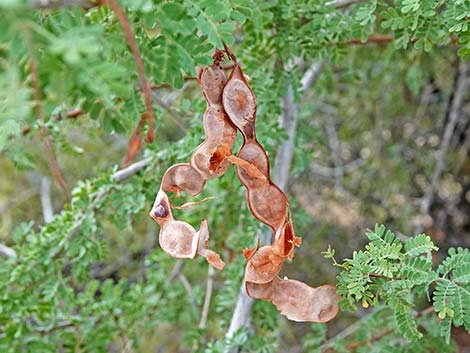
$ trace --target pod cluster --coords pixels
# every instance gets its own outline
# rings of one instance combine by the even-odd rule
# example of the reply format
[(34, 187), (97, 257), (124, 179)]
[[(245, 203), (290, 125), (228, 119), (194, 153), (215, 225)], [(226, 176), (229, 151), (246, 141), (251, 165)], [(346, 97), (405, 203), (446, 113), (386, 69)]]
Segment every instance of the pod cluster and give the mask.
[[(248, 260), (245, 273), (245, 284), (248, 295), (254, 298), (271, 301), (283, 315), (292, 320), (298, 321), (324, 322), (333, 318), (338, 311), (336, 287), (328, 285), (313, 288), (300, 281), (279, 277), (279, 273), (285, 260), (292, 260), (295, 247), (301, 245), (301, 238), (295, 235), (290, 205), (286, 196), (280, 188), (274, 184), (270, 178), (269, 159), (264, 149), (256, 138), (255, 120), (257, 107), (255, 96), (235, 56), (226, 48), (227, 54), (234, 64), (228, 79), (220, 64), (224, 56), (223, 52), (216, 50), (213, 65), (199, 70), (198, 81), (207, 104), (203, 120), (206, 140), (196, 148), (192, 155), (189, 163), (180, 163), (169, 168), (163, 176), (160, 188), (150, 214), (160, 226), (159, 242), (164, 251), (175, 258), (193, 258), (197, 255), (203, 256), (214, 268), (221, 269), (225, 265), (217, 253), (206, 248), (209, 235), (206, 219), (202, 221), (198, 232), (188, 223), (174, 219), (171, 211), (172, 205), (167, 193), (172, 192), (178, 194), (183, 191), (192, 196), (198, 195), (202, 190), (207, 179), (215, 178), (225, 174), (231, 164), (235, 165), (237, 177), (246, 189), (247, 200), (249, 208), (254, 217), (270, 227), (273, 231), (272, 244), (259, 247), (258, 241), (254, 248), (244, 250), (244, 256)], [(237, 130), (243, 135), (243, 143), (236, 155), (231, 154), (236, 136)]]

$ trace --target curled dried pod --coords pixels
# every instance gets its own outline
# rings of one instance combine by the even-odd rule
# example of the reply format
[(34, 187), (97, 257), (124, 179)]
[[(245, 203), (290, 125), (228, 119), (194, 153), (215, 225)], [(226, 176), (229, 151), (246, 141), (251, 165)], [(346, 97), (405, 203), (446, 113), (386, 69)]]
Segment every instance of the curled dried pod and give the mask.
[(275, 277), (271, 282), (262, 284), (246, 282), (246, 287), (247, 293), (254, 298), (271, 301), (282, 314), (292, 321), (305, 322), (326, 322), (335, 317), (339, 310), (338, 303), (339, 297), (336, 293), (336, 287), (329, 285), (325, 285), (314, 288), (300, 281)]
[(178, 193), (182, 191), (187, 192), (189, 195), (194, 196), (198, 195), (202, 190), (205, 184), (205, 180), (197, 170), (187, 163), (180, 163), (174, 165), (167, 170), (164, 175), (162, 179), (161, 187), (163, 191), (168, 192), (173, 192)]
[(245, 282), (260, 284), (271, 282), (279, 273), (285, 258), (277, 249), (276, 245), (266, 245), (259, 248), (248, 261), (245, 272)]
[[(224, 174), (230, 166), (230, 162), (225, 159), (226, 155), (231, 155), (232, 147), (235, 141), (236, 135), (236, 130), (232, 123), (227, 116), (222, 105), (222, 95), (227, 79), (225, 73), (217, 63), (208, 68), (200, 69), (198, 76), (199, 84), (205, 98), (207, 106), (203, 119), (203, 124), (206, 137), (205, 141), (196, 148), (191, 158), (191, 165), (206, 179), (216, 178)], [(223, 146), (224, 155), (216, 154), (218, 158), (216, 166), (214, 166), (214, 151), (220, 151)]]
[(243, 73), (243, 72), (238, 62), (234, 62), (234, 67), (230, 75), (227, 83), (224, 89), (223, 96), (223, 104), (226, 112), (234, 124), (242, 133), (247, 141), (255, 138), (255, 133), (254, 126), (256, 111), (256, 101), (255, 96)]
[(303, 282), (295, 280), (276, 278), (273, 282), (273, 292), (272, 301), (276, 308), (289, 319), (295, 321), (322, 322), (326, 322), (335, 317), (339, 310), (338, 303), (339, 297), (336, 293), (337, 288), (329, 284), (314, 288), (309, 286)]
[(178, 221), (174, 219), (171, 210), (171, 204), (169, 198), (163, 190), (159, 190), (155, 201), (149, 215), (160, 225), (159, 242), (162, 249), (168, 254), (173, 257), (181, 259), (192, 259), (198, 254), (204, 257), (213, 266), (218, 269), (222, 269), (224, 264), (219, 255), (214, 251), (207, 249), (207, 244), (209, 237), (209, 232), (206, 220), (202, 220), (199, 231), (196, 231), (194, 227), (187, 223), (182, 221)]

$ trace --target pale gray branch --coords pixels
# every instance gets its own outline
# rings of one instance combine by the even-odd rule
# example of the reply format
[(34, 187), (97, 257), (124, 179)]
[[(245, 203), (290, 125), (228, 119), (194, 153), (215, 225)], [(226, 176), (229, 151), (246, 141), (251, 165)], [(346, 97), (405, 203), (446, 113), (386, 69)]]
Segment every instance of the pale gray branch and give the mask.
[(188, 298), (192, 306), (196, 309), (197, 309), (197, 305), (196, 304), (193, 297), (193, 293), (192, 287), (189, 282), (186, 276), (181, 272), (179, 272), (178, 275), (177, 274), (179, 280), (183, 286), (186, 292), (187, 292)]
[(152, 159), (151, 158), (147, 158), (145, 159), (144, 159), (134, 163), (123, 169), (119, 170), (112, 175), (112, 177), (115, 181), (120, 182), (125, 180), (131, 176), (132, 176), (149, 165)]
[(41, 178), (40, 193), (40, 198), (42, 209), (44, 222), (47, 223), (51, 222), (53, 218), (53, 212), (51, 196), (51, 182), (49, 178), (44, 176)]
[(333, 0), (325, 3), (326, 6), (332, 6), (336, 8), (342, 8), (358, 2), (358, 0)]
[[(334, 177), (337, 173), (336, 168), (332, 168), (323, 166), (315, 163), (312, 163), (309, 167), (309, 171), (313, 174), (323, 177), (328, 178)], [(359, 158), (341, 166), (344, 174), (350, 173), (351, 172), (365, 164), (367, 160), (365, 159)]]
[[(226, 334), (226, 338), (231, 338), (236, 331), (242, 327), (247, 327), (250, 320), (251, 309), (254, 301), (253, 298), (249, 297), (246, 291), (245, 287), (245, 283), (242, 283), (237, 299), (236, 305), (233, 313), (229, 328)], [(238, 348), (236, 348), (231, 351), (231, 353), (238, 352)]]
[(326, 116), (326, 130), (328, 138), (328, 142), (333, 155), (334, 167), (334, 171), (335, 189), (338, 190), (342, 189), (342, 182), (344, 175), (344, 169), (342, 160), (341, 155), (341, 147), (336, 130), (334, 121), (332, 116)]
[(287, 184), (291, 162), (293, 157), (295, 138), (295, 133), (297, 124), (298, 107), (296, 101), (295, 103), (294, 90), (292, 84), (288, 85), (286, 94), (282, 98), (283, 113), (281, 118), (280, 125), (286, 132), (288, 137), (277, 149), (272, 178), (273, 182), (282, 190), (284, 190)]
[(321, 72), (323, 67), (323, 62), (319, 61), (321, 62), (316, 62), (311, 65), (304, 74), (301, 80), (301, 89), (303, 96), (305, 96), (304, 92), (308, 91), (313, 84), (314, 83)]
[(208, 267), (208, 276), (207, 280), (206, 291), (201, 317), (199, 324), (199, 329), (204, 329), (206, 325), (209, 310), (211, 299), (213, 289), (213, 285), (215, 272), (214, 268), (210, 265)]
[(421, 218), (414, 232), (419, 233), (424, 230), (423, 218), (429, 214), (430, 208), (432, 204), (440, 177), (445, 167), (445, 159), (450, 142), (458, 119), (464, 93), (465, 93), (469, 86), (469, 62), (460, 62), (459, 65), (453, 98), (450, 105), (450, 110), (441, 145), (437, 153), (436, 164), (432, 175), (431, 182), (421, 202), (420, 212)]
[(73, 7), (75, 6), (87, 9), (91, 8), (97, 5), (91, 1), (87, 0), (29, 0), (29, 6), (33, 9), (39, 10), (56, 9), (64, 7)]
[(0, 243), (0, 254), (1, 254), (7, 257), (13, 258), (17, 256), (15, 250), (5, 245)]

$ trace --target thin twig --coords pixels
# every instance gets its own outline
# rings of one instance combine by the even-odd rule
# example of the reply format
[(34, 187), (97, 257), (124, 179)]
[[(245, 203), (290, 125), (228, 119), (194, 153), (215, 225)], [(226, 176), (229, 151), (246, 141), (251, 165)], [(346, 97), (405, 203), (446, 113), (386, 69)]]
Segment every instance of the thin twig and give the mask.
[(0, 254), (1, 254), (7, 257), (12, 258), (17, 257), (15, 250), (1, 243), (0, 244)]
[(359, 38), (354, 38), (343, 43), (346, 45), (363, 45), (373, 43), (378, 44), (382, 44), (382, 43), (386, 44), (391, 42), (395, 39), (393, 35), (382, 35), (380, 36), (372, 36), (368, 38), (364, 41), (363, 40)]
[(62, 8), (72, 7), (76, 6), (85, 9), (90, 9), (97, 6), (92, 1), (86, 0), (30, 0), (29, 5), (32, 9), (39, 10), (52, 10)]
[(28, 28), (24, 28), (25, 41), (29, 52), (29, 60), (35, 103), (36, 110), (39, 120), (39, 131), (44, 141), (44, 145), (48, 159), (51, 172), (57, 185), (62, 191), (67, 200), (69, 197), (68, 188), (59, 165), (56, 158), (54, 150), (52, 138), (49, 134), (47, 126), (45, 124), (46, 118), (42, 103), (42, 98), (38, 65), (35, 56), (29, 30)]
[(421, 219), (416, 228), (415, 233), (421, 233), (424, 229), (422, 219), (429, 214), (430, 208), (432, 204), (440, 177), (445, 167), (445, 159), (447, 152), (459, 115), (464, 93), (466, 92), (470, 83), (469, 74), (469, 62), (460, 62), (457, 73), (455, 89), (453, 93), (453, 98), (450, 104), (450, 108), (448, 118), (440, 148), (437, 154), (436, 163), (431, 179), (431, 182), (421, 202), (420, 213)]
[(141, 160), (130, 165), (123, 169), (119, 170), (112, 175), (112, 179), (113, 179), (118, 182), (121, 182), (136, 174), (140, 171), (148, 166), (152, 160), (151, 158), (147, 158), (142, 160)]
[(338, 9), (341, 8), (348, 6), (357, 2), (359, 1), (357, 0), (333, 0), (325, 3), (326, 6), (332, 6)]
[(167, 283), (169, 283), (173, 281), (178, 275), (181, 271), (184, 266), (185, 262), (182, 260), (177, 260), (170, 274), (167, 279)]
[(427, 85), (426, 85), (421, 96), (420, 101), (413, 120), (417, 122), (421, 120), (424, 116), (428, 107), (429, 107), (433, 94), (433, 85), (429, 84)]
[[(336, 168), (332, 168), (323, 166), (315, 163), (311, 163), (309, 167), (310, 173), (318, 175), (322, 177), (329, 178), (334, 177), (337, 173)], [(365, 164), (368, 159), (359, 158), (352, 161), (342, 166), (343, 173), (346, 174), (351, 172)]]
[[(331, 346), (337, 341), (345, 338), (356, 332), (359, 328), (363, 326), (364, 321), (370, 318), (374, 313), (372, 313), (367, 316), (357, 321), (353, 324), (348, 326), (342, 331), (324, 343), (319, 347), (319, 351), (323, 353), (331, 353), (336, 351)], [(379, 341), (386, 336), (394, 332), (394, 329), (388, 329), (378, 334), (367, 340), (361, 341), (353, 342), (347, 345), (346, 346), (347, 351), (355, 351), (356, 348), (375, 342)], [(414, 318), (419, 318), (426, 315), (434, 312), (434, 306), (430, 306), (414, 314)]]
[(51, 183), (48, 177), (42, 177), (41, 179), (40, 192), (40, 197), (43, 215), (44, 222), (47, 223), (51, 222), (53, 218), (53, 211), (51, 198), (51, 194), (50, 185)]
[[(119, 182), (124, 180), (135, 174), (139, 171), (144, 168), (150, 163), (150, 159), (145, 159), (135, 163), (121, 170), (114, 173), (111, 178)], [(86, 218), (87, 214), (86, 210), (82, 210), (79, 214), (76, 214), (77, 220), (72, 225), (69, 229), (69, 241), (75, 238), (79, 233), (80, 228), (83, 222)], [(93, 200), (90, 204), (88, 208), (92, 212), (94, 212), (96, 208), (102, 200), (106, 195), (106, 190), (100, 188), (96, 193)], [(61, 256), (63, 252), (59, 252), (52, 258), (55, 259)]]
[(68, 328), (74, 327), (75, 325), (74, 323), (70, 322), (63, 322), (65, 323), (61, 323), (51, 328), (44, 329), (40, 328), (36, 328), (35, 331), (43, 335), (48, 335), (56, 331), (62, 330)]
[[(355, 38), (347, 41), (342, 44), (346, 45), (355, 45), (378, 44), (387, 44), (391, 42), (395, 39), (393, 35), (378, 35), (376, 36), (372, 36), (368, 38), (364, 41), (360, 38)], [(420, 38), (416, 37), (409, 40), (408, 44), (413, 44), (423, 38)], [(454, 44), (458, 41), (457, 37), (453, 36), (450, 37), (450, 42)]]
[(342, 183), (344, 175), (344, 169), (342, 160), (341, 155), (341, 149), (340, 142), (338, 138), (335, 126), (333, 119), (333, 116), (326, 116), (326, 132), (328, 137), (328, 141), (331, 151), (333, 155), (334, 165), (334, 172), (335, 188), (337, 191), (342, 189)]
[(159, 97), (155, 91), (152, 91), (152, 98), (155, 103), (156, 103), (166, 111), (170, 117), (174, 122), (183, 132), (187, 132), (188, 130), (186, 126), (182, 123), (181, 118), (170, 106)]
[(181, 272), (179, 272), (178, 275), (177, 274), (179, 280), (183, 286), (186, 291), (189, 300), (194, 309), (197, 310), (197, 306), (194, 300), (193, 295), (193, 291), (192, 287), (189, 282), (186, 276)]
[(212, 266), (208, 266), (208, 275), (206, 287), (206, 292), (203, 307), (199, 324), (199, 329), (204, 329), (206, 325), (209, 310), (211, 299), (213, 289), (213, 285), (215, 272), (214, 268)]

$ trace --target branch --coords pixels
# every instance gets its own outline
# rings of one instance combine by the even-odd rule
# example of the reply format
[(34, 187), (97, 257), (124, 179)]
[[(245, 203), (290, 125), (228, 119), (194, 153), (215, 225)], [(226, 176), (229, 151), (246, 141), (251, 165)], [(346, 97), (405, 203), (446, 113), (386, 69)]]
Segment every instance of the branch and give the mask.
[[(333, 337), (328, 340), (319, 347), (319, 352), (325, 353), (329, 353), (336, 352), (336, 350), (330, 347), (337, 341), (343, 339), (349, 336), (355, 332), (361, 327), (363, 326), (364, 321), (368, 319), (368, 318), (375, 313), (372, 313), (367, 316), (357, 321), (353, 324), (348, 326), (342, 331)], [(375, 342), (379, 341), (386, 336), (396, 331), (392, 328), (393, 329), (388, 329), (379, 334), (376, 335), (367, 340), (361, 341), (353, 342), (345, 346), (346, 350), (349, 352), (355, 351), (356, 348)], [(418, 312), (415, 312), (414, 317), (419, 318), (430, 313), (434, 312), (434, 306), (430, 306)]]
[(313, 84), (314, 83), (321, 72), (323, 67), (323, 62), (319, 61), (321, 62), (316, 62), (311, 65), (304, 74), (301, 80), (301, 91), (303, 95), (302, 99), (303, 98), (305, 97), (305, 92), (308, 91)]
[(24, 30), (25, 42), (28, 48), (30, 58), (29, 59), (30, 68), (36, 109), (39, 120), (39, 131), (44, 141), (44, 145), (49, 163), (49, 167), (53, 176), (57, 186), (61, 189), (66, 199), (69, 198), (68, 188), (59, 165), (56, 158), (53, 146), (53, 142), (48, 132), (48, 128), (45, 124), (46, 120), (42, 102), (38, 65), (35, 57), (29, 30), (30, 29), (26, 28)]
[[(372, 36), (366, 39), (365, 43), (359, 38), (352, 39), (345, 42), (343, 43), (346, 45), (363, 45), (373, 43), (381, 44), (384, 43), (388, 43), (394, 40), (394, 36), (392, 35), (385, 35), (381, 36)], [(409, 41), (412, 43), (413, 39)], [(418, 40), (413, 40), (416, 41)]]
[(335, 189), (338, 190), (342, 189), (342, 183), (344, 176), (344, 168), (341, 156), (341, 147), (336, 130), (335, 126), (335, 122), (333, 120), (333, 116), (326, 116), (326, 130), (328, 141), (331, 151), (333, 155), (334, 169), (334, 175)]
[(422, 220), (429, 214), (430, 208), (434, 199), (435, 192), (441, 175), (445, 167), (445, 157), (458, 119), (464, 93), (466, 92), (470, 83), (469, 74), (469, 62), (460, 62), (456, 75), (455, 87), (450, 105), (450, 110), (441, 145), (437, 155), (436, 165), (432, 175), (431, 182), (421, 203), (420, 211), (420, 222), (416, 229), (416, 233), (420, 233), (424, 230), (424, 226)]
[(149, 165), (152, 160), (151, 158), (147, 158), (142, 160), (141, 160), (130, 165), (123, 169), (119, 170), (112, 175), (112, 179), (118, 182), (121, 182), (136, 174), (141, 170), (145, 168)]
[(155, 91), (152, 91), (152, 97), (154, 102), (156, 103), (166, 111), (170, 117), (174, 122), (183, 132), (187, 132), (188, 131), (187, 127), (183, 124), (179, 115), (172, 109), (170, 105), (169, 105), (160, 98)]
[(1, 243), (0, 244), (0, 254), (1, 254), (5, 256), (10, 258), (14, 258), (17, 257), (15, 250)]
[(208, 276), (207, 280), (206, 291), (201, 318), (199, 323), (199, 327), (200, 329), (204, 329), (206, 325), (209, 310), (212, 293), (213, 287), (213, 283), (215, 272), (214, 268), (212, 266), (208, 266)]
[[(293, 87), (290, 83), (287, 88), (287, 92), (282, 98), (283, 113), (280, 125), (286, 132), (288, 137), (277, 149), (273, 172), (273, 182), (283, 191), (287, 185), (288, 178), (294, 150), (294, 146), (297, 124), (298, 110), (298, 106), (295, 100)], [(307, 70), (304, 74), (301, 80), (301, 93), (303, 99), (306, 91), (310, 89), (322, 70), (323, 66), (323, 62), (314, 62)]]
[(357, 0), (333, 0), (325, 3), (326, 6), (332, 6), (338, 9), (341, 8), (348, 6), (357, 2), (359, 1)]
[[(111, 177), (114, 181), (120, 182), (125, 180), (147, 166), (152, 159), (148, 158), (143, 160), (142, 160), (114, 173)], [(86, 210), (83, 210), (77, 219), (77, 220), (69, 229), (69, 240), (70, 240), (76, 237), (84, 219), (86, 218)], [(89, 206), (89, 210), (95, 210), (97, 206), (100, 202), (106, 195), (106, 191), (100, 188), (97, 192), (95, 197)], [(59, 252), (52, 258), (54, 259), (58, 258), (62, 254)]]
[[(338, 174), (337, 168), (332, 168), (323, 166), (315, 163), (311, 163), (309, 167), (310, 173), (318, 175), (326, 178), (330, 178)], [(358, 158), (358, 159), (352, 161), (346, 164), (341, 167), (344, 174), (346, 174), (360, 167), (366, 163), (367, 159)]]
[(41, 177), (40, 193), (40, 197), (43, 214), (43, 218), (45, 223), (48, 223), (52, 221), (53, 215), (53, 211), (51, 197), (50, 182), (49, 178), (45, 177)]
[(36, 328), (35, 331), (43, 335), (48, 335), (56, 331), (57, 331), (73, 327), (75, 326), (75, 324), (71, 322), (63, 322), (65, 323), (61, 323), (56, 326), (49, 328), (46, 329), (42, 328)]
[[(152, 143), (154, 139), (154, 115), (152, 107), (151, 93), (151, 89), (146, 75), (142, 57), (129, 21), (123, 10), (116, 0), (98, 0), (98, 5), (108, 5), (115, 14), (125, 35), (128, 44), (131, 50), (136, 64), (139, 77), (139, 85), (143, 95), (146, 111), (142, 114), (136, 130), (141, 130), (143, 126), (143, 121), (147, 120), (148, 127), (147, 138), (147, 142)], [(128, 164), (135, 156), (138, 151), (138, 149), (131, 155), (127, 155), (124, 161), (124, 165)], [(135, 132), (132, 136), (137, 136)], [(138, 137), (140, 139), (140, 133)]]
[(90, 9), (97, 6), (96, 4), (89, 0), (31, 0), (29, 3), (29, 7), (35, 10), (52, 10), (62, 8), (72, 7), (76, 6), (85, 9)]
[[(378, 44), (387, 44), (393, 41), (395, 36), (391, 35), (380, 35), (376, 36), (372, 36), (366, 39), (365, 43), (359, 38), (355, 38), (347, 41), (342, 44), (346, 45), (364, 45), (373, 43)], [(454, 36), (450, 36), (450, 42), (454, 44), (458, 42), (458, 38)], [(423, 38), (413, 38), (409, 40), (408, 44), (414, 44), (414, 43)]]
[(186, 292), (189, 300), (194, 309), (197, 310), (197, 306), (194, 300), (193, 295), (193, 290), (186, 276), (180, 271), (177, 276), (182, 285)]

